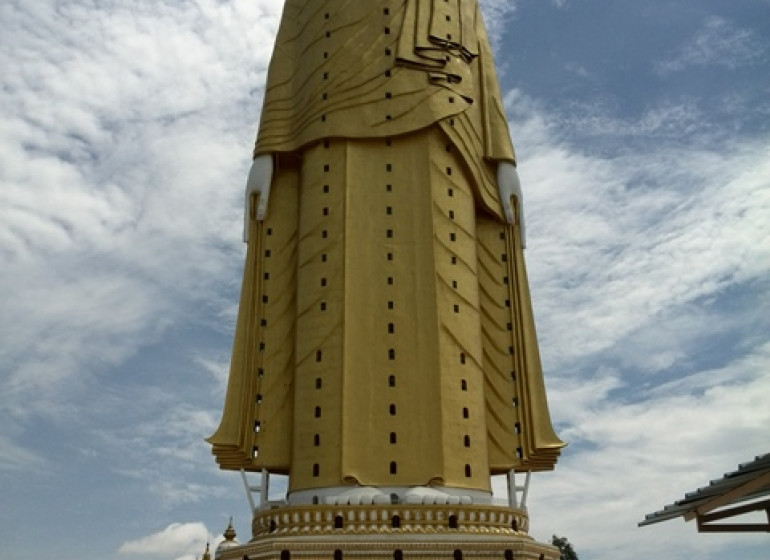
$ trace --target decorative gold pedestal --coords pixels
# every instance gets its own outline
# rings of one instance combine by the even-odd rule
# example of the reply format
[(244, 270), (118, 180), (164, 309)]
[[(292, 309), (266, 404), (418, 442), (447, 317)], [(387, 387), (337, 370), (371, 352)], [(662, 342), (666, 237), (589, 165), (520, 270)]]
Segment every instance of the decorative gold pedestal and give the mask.
[(537, 542), (527, 534), (528, 518), (525, 510), (483, 505), (423, 505), (395, 504), (391, 505), (334, 506), (322, 505), (281, 507), (257, 512), (253, 521), (253, 539), (247, 544), (224, 551), (219, 558), (223, 560), (331, 560), (358, 559), (407, 560), (411, 559), (434, 560), (490, 559), (509, 560), (558, 560), (559, 552), (555, 547)]

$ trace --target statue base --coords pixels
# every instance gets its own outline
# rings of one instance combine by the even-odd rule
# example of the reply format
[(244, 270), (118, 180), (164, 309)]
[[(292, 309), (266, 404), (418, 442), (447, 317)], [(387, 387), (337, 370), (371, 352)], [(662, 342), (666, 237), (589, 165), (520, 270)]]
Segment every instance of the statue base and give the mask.
[(537, 542), (527, 534), (529, 520), (525, 510), (491, 505), (421, 505), (396, 504), (347, 506), (333, 505), (281, 506), (257, 511), (253, 520), (253, 538), (249, 543), (223, 550), (217, 560), (317, 560), (372, 559), (405, 560), (418, 558), (428, 560), (496, 559), (501, 560), (559, 560), (559, 550), (553, 546)]

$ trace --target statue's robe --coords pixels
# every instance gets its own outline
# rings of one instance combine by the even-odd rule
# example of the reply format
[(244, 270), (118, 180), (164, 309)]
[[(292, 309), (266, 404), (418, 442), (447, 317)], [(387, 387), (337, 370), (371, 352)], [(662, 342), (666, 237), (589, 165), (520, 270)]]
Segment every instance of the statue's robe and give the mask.
[(289, 472), (291, 491), (354, 484), (378, 486), (440, 485), (489, 491), (489, 473), (552, 469), (562, 444), (551, 428), (518, 229), (504, 223), (496, 182), (497, 163), (515, 161), (485, 28), (476, 0), (286, 1), (269, 72), (255, 155), (274, 154), (276, 164), (266, 221), (252, 222), (223, 423), (209, 441), (222, 468)]

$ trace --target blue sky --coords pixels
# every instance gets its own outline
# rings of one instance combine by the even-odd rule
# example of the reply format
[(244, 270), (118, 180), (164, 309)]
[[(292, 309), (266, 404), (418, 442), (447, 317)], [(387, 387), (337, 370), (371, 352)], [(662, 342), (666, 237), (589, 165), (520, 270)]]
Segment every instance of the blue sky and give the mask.
[[(248, 536), (248, 510), (237, 475), (218, 471), (203, 439), (215, 429), (221, 410), (244, 251), (240, 238), (242, 193), (260, 107), (265, 70), (282, 3), (277, 0), (5, 0), (0, 7), (0, 450), (0, 546), (11, 560), (56, 557), (89, 560), (192, 560), (223, 530), (231, 514), (242, 539)], [(770, 3), (766, 0), (489, 0), (483, 2), (495, 48), (526, 199), (529, 272), (553, 416), (561, 436), (570, 443), (555, 472), (535, 476), (529, 504), (534, 536), (566, 535), (585, 560), (766, 558), (767, 535), (701, 535), (680, 520), (639, 530), (642, 517), (770, 448)]]

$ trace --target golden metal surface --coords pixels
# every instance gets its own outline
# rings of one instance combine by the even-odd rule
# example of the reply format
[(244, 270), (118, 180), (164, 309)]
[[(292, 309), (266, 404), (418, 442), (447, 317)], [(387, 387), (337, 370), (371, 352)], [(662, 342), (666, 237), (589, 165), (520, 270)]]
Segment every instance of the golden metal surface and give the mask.
[(441, 485), (489, 492), (489, 474), (510, 471), (552, 469), (562, 444), (551, 427), (518, 228), (504, 223), (496, 183), (497, 162), (515, 160), (483, 23), (476, 1), (386, 0), (375, 2), (288, 0), (285, 8), (268, 77), (266, 96), (255, 154), (274, 153), (276, 164), (266, 221), (252, 223), (222, 425), (209, 440), (221, 468), (290, 473), (290, 491), (346, 485), (395, 486)]

